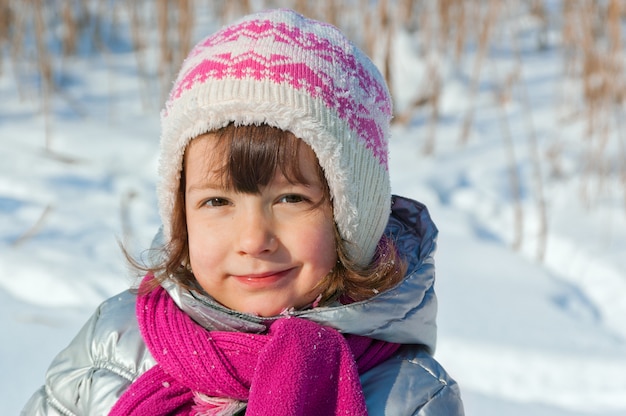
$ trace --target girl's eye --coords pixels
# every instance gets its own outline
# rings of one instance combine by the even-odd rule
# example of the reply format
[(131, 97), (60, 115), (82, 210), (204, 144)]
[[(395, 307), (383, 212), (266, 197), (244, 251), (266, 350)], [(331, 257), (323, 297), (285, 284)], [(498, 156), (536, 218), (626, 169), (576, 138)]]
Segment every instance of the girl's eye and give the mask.
[(218, 207), (228, 205), (229, 201), (223, 198), (217, 197), (216, 197), (205, 200), (203, 203), (204, 206), (214, 207)]
[(303, 196), (295, 194), (289, 194), (282, 196), (279, 200), (279, 202), (284, 203), (297, 203), (302, 202), (306, 199)]

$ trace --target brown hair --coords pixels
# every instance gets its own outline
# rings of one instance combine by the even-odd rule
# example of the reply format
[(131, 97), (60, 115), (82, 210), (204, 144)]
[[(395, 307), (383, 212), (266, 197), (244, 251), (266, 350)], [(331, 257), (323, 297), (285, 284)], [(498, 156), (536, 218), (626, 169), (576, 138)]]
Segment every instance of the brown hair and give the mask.
[[(231, 124), (212, 133), (218, 142), (217, 153), (210, 156), (225, 160), (221, 173), (225, 186), (244, 193), (257, 193), (273, 179), (275, 173), (278, 169), (290, 182), (301, 183), (305, 180), (298, 166), (299, 152), (304, 142), (296, 137), (290, 132), (266, 125), (238, 126)], [(344, 301), (358, 301), (367, 299), (398, 284), (402, 279), (406, 271), (405, 262), (401, 260), (393, 242), (385, 237), (379, 243), (376, 254), (370, 265), (365, 268), (359, 267), (348, 258), (346, 248), (350, 243), (342, 239), (335, 224), (335, 236), (337, 244), (338, 263), (331, 272), (317, 285), (322, 292), (321, 305), (340, 298)], [(180, 184), (175, 199), (170, 232), (171, 238), (169, 243), (161, 249), (160, 263), (142, 267), (133, 262), (134, 266), (143, 272), (151, 272), (155, 277), (147, 290), (152, 289), (169, 277), (184, 287), (198, 289), (194, 276), (187, 266), (189, 262), (189, 254), (185, 206), (185, 168), (183, 163)], [(331, 203), (330, 190), (322, 168), (318, 166), (318, 176), (324, 188), (324, 196), (320, 204)]]

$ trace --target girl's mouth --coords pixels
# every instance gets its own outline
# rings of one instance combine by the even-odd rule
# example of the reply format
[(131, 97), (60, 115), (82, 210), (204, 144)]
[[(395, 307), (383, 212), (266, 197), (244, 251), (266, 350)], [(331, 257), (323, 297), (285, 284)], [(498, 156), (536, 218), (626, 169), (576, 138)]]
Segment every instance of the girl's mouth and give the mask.
[(262, 287), (271, 286), (282, 280), (284, 278), (294, 269), (292, 268), (280, 271), (274, 271), (265, 273), (257, 274), (233, 275), (232, 277), (242, 284), (254, 287)]

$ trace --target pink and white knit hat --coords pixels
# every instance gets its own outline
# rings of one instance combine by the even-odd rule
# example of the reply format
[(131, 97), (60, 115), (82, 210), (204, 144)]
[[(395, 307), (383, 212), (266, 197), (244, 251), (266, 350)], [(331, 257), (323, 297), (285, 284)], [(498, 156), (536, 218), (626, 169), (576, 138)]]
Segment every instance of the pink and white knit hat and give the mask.
[(199, 42), (185, 60), (161, 115), (162, 130), (159, 167), (160, 180), (157, 191), (164, 232), (165, 241), (169, 241), (173, 206), (180, 179), (183, 154), (190, 140), (204, 133), (221, 128), (231, 123), (238, 125), (265, 124), (289, 131), (304, 141), (314, 150), (330, 187), (335, 219), (342, 238), (352, 243), (348, 245), (348, 255), (357, 265), (365, 266), (371, 261), (388, 219), (391, 198), (387, 162), (387, 144), (391, 114), (391, 100), (385, 81), (370, 59), (333, 26), (306, 18), (290, 10), (281, 9), (263, 12), (246, 17)]

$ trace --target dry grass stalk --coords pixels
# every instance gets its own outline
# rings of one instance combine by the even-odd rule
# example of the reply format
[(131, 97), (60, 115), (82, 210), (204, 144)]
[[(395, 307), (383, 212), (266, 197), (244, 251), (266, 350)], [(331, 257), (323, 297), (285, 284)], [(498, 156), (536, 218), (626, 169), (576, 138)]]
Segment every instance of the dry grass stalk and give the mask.
[(379, 0), (378, 14), (380, 21), (380, 26), (381, 32), (378, 36), (382, 36), (382, 72), (385, 79), (390, 90), (393, 90), (393, 82), (391, 65), (392, 51), (392, 44), (394, 33), (394, 21), (395, 16), (392, 15), (389, 10), (389, 4), (387, 0)]
[(367, 55), (372, 56), (375, 49), (376, 39), (377, 39), (373, 13), (370, 13), (369, 8), (369, 4), (368, 0), (360, 0), (359, 8), (362, 13), (364, 31), (363, 35), (364, 39), (361, 45), (364, 51)]
[(61, 18), (64, 30), (63, 30), (61, 42), (62, 42), (62, 47), (63, 55), (67, 56), (75, 53), (77, 48), (77, 41), (79, 34), (79, 29), (77, 19), (73, 12), (75, 6), (70, 2), (63, 2), (61, 7)]
[[(110, 19), (114, 23), (116, 20), (118, 5), (121, 3), (115, 2), (110, 2), (110, 0), (95, 0), (96, 2), (97, 8), (95, 13), (90, 13), (90, 20), (93, 27), (91, 31), (92, 41), (98, 51), (108, 51), (107, 41), (101, 37), (105, 31), (103, 23), (106, 19)], [(84, 7), (87, 11), (89, 9), (88, 5), (92, 0), (80, 0), (84, 2)]]
[(426, 78), (421, 91), (418, 95), (419, 99), (413, 103), (409, 111), (420, 106), (427, 106), (430, 113), (425, 141), (421, 151), (425, 154), (431, 154), (435, 152), (437, 126), (439, 122), (441, 95), (443, 88), (443, 81), (441, 75), (440, 61), (439, 57), (447, 55), (450, 43), (454, 42), (455, 58), (458, 60), (463, 42), (458, 40), (466, 38), (465, 10), (467, 3), (459, 0), (445, 0), (436, 2), (434, 10), (426, 8), (419, 11), (422, 16), (420, 28), (424, 39), (424, 57), (426, 69)]
[(122, 238), (123, 246), (127, 247), (129, 242), (134, 235), (132, 224), (132, 220), (131, 209), (132, 202), (138, 195), (136, 191), (132, 190), (129, 190), (122, 194), (120, 201), (120, 222), (122, 230)]
[[(323, 7), (324, 13), (321, 17), (321, 19), (325, 20), (329, 23), (335, 26), (340, 26), (340, 22), (339, 18), (341, 15), (341, 6), (339, 1), (327, 0), (324, 9)], [(380, 0), (381, 3), (386, 3), (387, 0)]]
[(624, 113), (623, 108), (615, 109), (615, 118), (617, 126), (618, 146), (618, 158), (619, 164), (618, 168), (619, 172), (619, 182), (621, 183), (623, 203), (625, 208), (625, 214), (626, 212), (626, 138), (625, 127), (623, 121), (624, 117)]
[(15, 81), (20, 98), (24, 99), (26, 95), (22, 86), (21, 81), (18, 76), (21, 72), (18, 66), (23, 55), (23, 41), (26, 30), (26, 14), (23, 10), (23, 8), (19, 10), (15, 8), (15, 3), (14, 5), (10, 6), (13, 11), (13, 15), (15, 18), (12, 23), (12, 30), (13, 30), (10, 48), (10, 57), (13, 68), (13, 72), (16, 77), (16, 83)]
[[(12, 8), (11, 8), (9, 0), (0, 0), (0, 47), (4, 46), (4, 44), (8, 43), (11, 30), (12, 23), (15, 17), (14, 17)], [(0, 76), (2, 76), (3, 70), (3, 55), (5, 54), (0, 53)]]
[(173, 54), (169, 41), (169, 32), (170, 0), (156, 0), (156, 11), (160, 58), (157, 71), (161, 86), (161, 101), (164, 101), (166, 92), (166, 87), (172, 77), (170, 69), (172, 64)]
[(398, 12), (398, 23), (404, 28), (411, 32), (417, 29), (417, 2), (413, 0), (399, 0), (399, 5), (397, 6)]
[[(526, 86), (523, 81), (523, 63), (519, 46), (517, 42), (517, 37), (513, 34), (511, 47), (515, 57), (515, 65), (503, 79), (496, 91), (496, 101), (501, 111), (501, 123), (506, 153), (509, 166), (509, 177), (511, 193), (513, 201), (513, 208), (514, 230), (512, 248), (516, 250), (521, 248), (523, 241), (524, 217), (521, 194), (521, 179), (518, 172), (515, 148), (510, 129), (506, 108), (515, 90), (520, 91), (522, 113), (525, 119), (523, 124), (527, 129), (527, 139), (528, 151), (532, 168), (532, 178), (531, 178), (533, 194), (536, 204), (536, 210), (538, 221), (536, 256), (537, 261), (543, 261), (547, 250), (548, 222), (545, 194), (543, 188), (543, 170), (537, 135), (535, 130), (530, 100)], [(497, 74), (496, 61), (490, 61), (493, 72)]]
[(294, 3), (294, 10), (295, 10), (302, 14), (306, 16), (312, 16), (313, 12), (310, 6), (311, 3), (307, 0), (295, 0)]
[(11, 24), (14, 17), (12, 8), (9, 0), (0, 0), (0, 43), (3, 43), (7, 41), (11, 30)]
[(626, 88), (623, 75), (624, 71), (621, 31), (622, 1), (611, 0), (607, 3), (583, 1), (567, 6), (566, 11), (568, 18), (564, 40), (569, 51), (567, 66), (573, 74), (580, 79), (583, 104), (582, 110), (586, 118), (587, 128), (587, 149), (583, 165), (581, 193), (583, 199), (590, 206), (597, 194), (604, 191), (606, 179), (611, 172), (611, 161), (607, 151), (611, 137), (616, 125), (613, 116), (613, 107), (623, 107)]
[[(543, 173), (541, 157), (530, 101), (530, 99), (526, 85), (521, 81), (519, 88), (523, 113), (525, 120), (524, 124), (528, 131), (528, 141), (527, 141), (532, 169), (532, 184), (533, 192), (536, 203), (536, 213), (538, 218), (538, 222), (536, 256), (537, 261), (542, 262), (545, 258), (547, 247), (547, 240), (549, 227), (548, 222), (546, 201), (543, 183)], [(523, 68), (523, 64), (519, 48), (516, 42), (513, 44), (516, 60), (515, 79), (520, 79)]]
[(216, 15), (220, 16), (220, 20), (222, 24), (226, 24), (230, 22), (237, 17), (239, 17), (251, 13), (253, 9), (250, 0), (225, 0), (220, 2), (213, 2), (213, 5), (216, 10)]
[(53, 74), (51, 58), (46, 47), (47, 33), (44, 15), (45, 11), (41, 0), (30, 0), (31, 2), (34, 21), (35, 37), (38, 71), (40, 78), (40, 83), (42, 103), (42, 109), (44, 117), (45, 131), (45, 147), (46, 151), (51, 152), (51, 146), (50, 105), (53, 88)]
[(52, 211), (52, 205), (48, 204), (44, 209), (39, 217), (33, 225), (12, 242), (12, 247), (17, 247), (21, 245), (36, 235), (44, 225), (45, 221), (49, 215)]
[[(481, 28), (477, 42), (477, 52), (472, 69), (471, 81), (469, 95), (469, 103), (475, 102), (477, 96), (479, 83), (481, 76), (481, 72), (488, 50), (493, 28), (500, 14), (501, 1), (497, 0), (489, 0), (487, 4), (487, 10), (484, 11), (484, 15), (479, 16), (478, 25)], [(466, 112), (462, 125), (459, 143), (463, 145), (467, 143), (473, 122), (475, 108), (471, 103), (469, 108)], [(476, 11), (480, 10), (480, 7), (475, 7)]]
[[(620, 173), (620, 180), (622, 187), (625, 211), (626, 213), (626, 141), (623, 122), (624, 110), (624, 106), (626, 103), (626, 82), (623, 75), (617, 79), (619, 84), (615, 91), (615, 100), (617, 104), (613, 112), (617, 127), (618, 153), (618, 169)], [(626, 6), (623, 1), (613, 0), (609, 3), (608, 10), (608, 31), (611, 44), (610, 50), (612, 55), (617, 62), (618, 70), (622, 75), (624, 72), (624, 65), (623, 61), (624, 57), (622, 38), (622, 27), (621, 23), (622, 19), (626, 14)]]
[(469, 33), (470, 27), (467, 23), (467, 9), (470, 8), (475, 11), (479, 11), (480, 5), (472, 4), (475, 2), (459, 0), (442, 0), (437, 2), (437, 6), (436, 16), (439, 23), (439, 36), (441, 43), (439, 48), (446, 48), (452, 40), (455, 59), (459, 60), (463, 52), (467, 38), (474, 33)]
[(175, 74), (183, 60), (191, 48), (191, 37), (193, 25), (192, 2), (189, 0), (158, 0), (156, 10), (158, 35), (159, 39), (160, 61), (158, 71), (161, 87), (161, 103), (165, 100)]
[[(537, 243), (535, 255), (537, 261), (543, 261), (547, 250), (548, 223), (546, 201), (543, 186), (543, 171), (537, 136), (535, 129), (529, 95), (522, 76), (523, 70), (523, 64), (517, 39), (514, 34), (511, 46), (515, 56), (515, 65), (507, 76), (503, 78), (497, 90), (497, 100), (498, 106), (501, 111), (501, 127), (509, 170), (509, 178), (511, 194), (513, 205), (513, 228), (512, 249), (519, 250), (523, 245), (524, 211), (522, 203), (521, 180), (518, 170), (518, 165), (514, 142), (512, 136), (506, 108), (511, 99), (514, 90), (520, 91), (522, 113), (525, 119), (523, 124), (527, 129), (527, 139), (528, 151), (532, 168), (532, 188), (535, 201), (538, 221)], [(497, 74), (496, 62), (491, 60), (492, 71)]]
[[(504, 77), (495, 90), (496, 103), (500, 113), (500, 122), (501, 134), (503, 141), (503, 147), (505, 151), (508, 168), (509, 184), (511, 195), (513, 214), (512, 241), (511, 248), (516, 251), (521, 249), (523, 243), (524, 217), (524, 211), (522, 201), (521, 180), (518, 168), (518, 162), (507, 111), (507, 106), (510, 101), (513, 94), (513, 90), (520, 78), (521, 70), (521, 66), (519, 65), (512, 69), (508, 75)], [(490, 67), (493, 74), (492, 78), (497, 82), (500, 78), (496, 61), (490, 61)]]
[(546, 48), (548, 43), (548, 39), (549, 19), (548, 12), (546, 8), (544, 0), (532, 0), (530, 6), (529, 14), (535, 19), (540, 22), (540, 28), (538, 29), (537, 36), (538, 47), (542, 50)]
[(443, 81), (436, 63), (432, 59), (428, 61), (427, 78), (429, 87), (428, 104), (430, 108), (430, 115), (426, 137), (422, 150), (423, 154), (433, 154), (435, 150), (437, 126), (439, 121), (440, 111), (439, 107)]
[(512, 249), (517, 251), (522, 247), (523, 237), (524, 214), (521, 199), (521, 182), (517, 167), (517, 159), (514, 144), (511, 133), (511, 129), (508, 121), (508, 117), (505, 105), (500, 105), (501, 115), (500, 119), (501, 123), (501, 128), (504, 147), (509, 168), (509, 183), (513, 205), (513, 236), (511, 245)]
[(143, 15), (139, 9), (139, 5), (135, 1), (127, 2), (129, 8), (130, 18), (130, 31), (138, 73), (139, 74), (138, 81), (140, 83), (139, 88), (142, 93), (140, 94), (144, 108), (148, 108), (151, 101), (149, 96), (150, 86), (148, 80), (148, 74), (145, 55), (145, 51), (147, 44), (145, 37), (146, 27), (142, 18)]
[(176, 50), (175, 61), (176, 66), (179, 66), (192, 48), (192, 30), (194, 25), (193, 14), (193, 4), (192, 0), (178, 0), (178, 29), (177, 27), (178, 47)]
[(624, 58), (624, 51), (622, 27), (622, 18), (626, 16), (626, 5), (623, 1), (617, 0), (611, 0), (608, 5), (607, 10), (607, 35), (609, 43), (607, 54), (611, 57), (612, 82), (611, 97), (609, 97), (613, 105), (617, 105), (621, 109), (626, 103), (626, 82), (624, 74), (625, 69)]
[(543, 172), (540, 153), (531, 113), (527, 97), (524, 111), (528, 120), (527, 125), (529, 129), (529, 139), (528, 141), (533, 169), (533, 182), (536, 204), (536, 211), (538, 216), (539, 222), (537, 233), (537, 238), (536, 259), (540, 262), (544, 261), (547, 250), (547, 239), (549, 230), (549, 226), (547, 214), (547, 206), (543, 183)]

